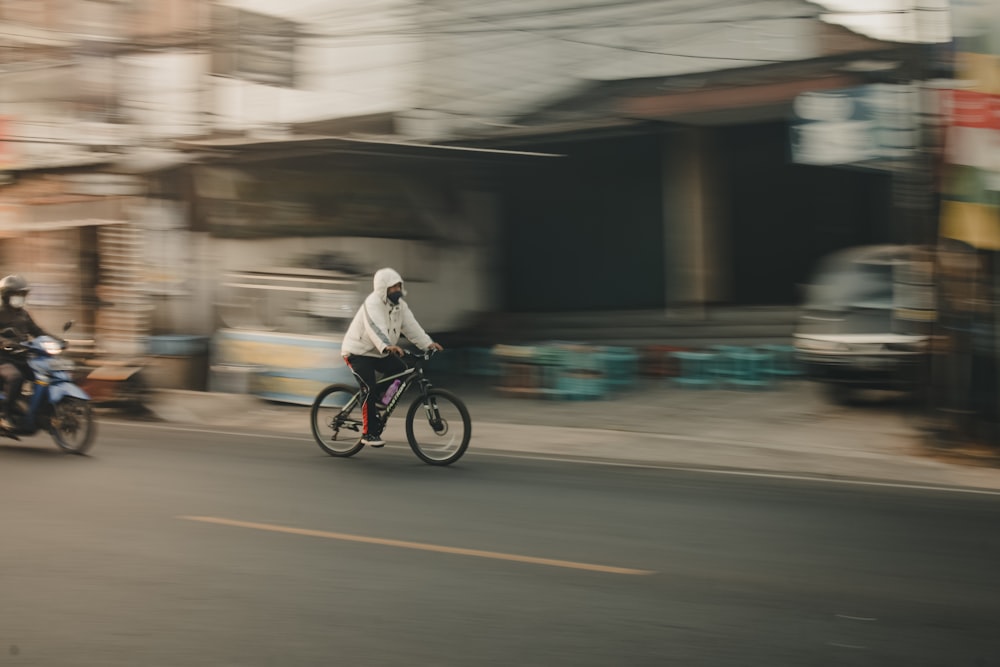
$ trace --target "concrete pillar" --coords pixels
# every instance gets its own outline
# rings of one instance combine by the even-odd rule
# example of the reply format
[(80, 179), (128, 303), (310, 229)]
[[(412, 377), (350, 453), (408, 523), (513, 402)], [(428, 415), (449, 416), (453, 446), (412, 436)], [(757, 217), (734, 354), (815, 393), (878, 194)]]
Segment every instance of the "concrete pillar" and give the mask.
[(727, 274), (724, 258), (724, 199), (720, 194), (723, 190), (716, 167), (717, 156), (711, 140), (711, 130), (703, 128), (683, 128), (665, 135), (663, 145), (663, 194), (665, 279), (668, 308), (690, 306), (703, 307), (707, 304), (725, 298)]

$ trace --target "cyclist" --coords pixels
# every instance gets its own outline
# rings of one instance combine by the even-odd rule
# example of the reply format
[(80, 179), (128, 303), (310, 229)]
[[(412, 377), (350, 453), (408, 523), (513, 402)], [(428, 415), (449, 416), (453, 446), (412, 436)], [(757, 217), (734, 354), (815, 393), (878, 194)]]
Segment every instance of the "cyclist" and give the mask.
[[(0, 280), (0, 331), (11, 329), (16, 340), (49, 334), (36, 324), (24, 306), (30, 289), (28, 282), (21, 275), (9, 275)], [(5, 394), (0, 417), (0, 429), (11, 432), (14, 428), (14, 405), (21, 392), (25, 376), (31, 373), (22, 358), (12, 353), (0, 351), (0, 378)]]
[(362, 442), (373, 447), (380, 447), (385, 444), (381, 437), (383, 426), (377, 416), (378, 395), (376, 389), (377, 374), (390, 375), (407, 370), (401, 358), (403, 351), (398, 345), (400, 334), (422, 350), (443, 350), (442, 346), (434, 341), (421, 327), (403, 298), (406, 294), (400, 274), (391, 268), (381, 268), (374, 275), (374, 289), (366, 298), (351, 323), (344, 337), (341, 351), (346, 363), (368, 394), (362, 409), (363, 427)]

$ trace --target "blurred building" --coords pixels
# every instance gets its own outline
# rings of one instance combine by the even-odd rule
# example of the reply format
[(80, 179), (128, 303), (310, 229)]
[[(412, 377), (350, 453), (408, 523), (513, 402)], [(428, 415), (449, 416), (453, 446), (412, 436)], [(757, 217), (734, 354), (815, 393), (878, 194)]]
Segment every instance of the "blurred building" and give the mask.
[[(432, 331), (456, 330), (473, 313), (668, 309), (690, 305), (791, 305), (799, 299), (795, 288), (818, 257), (843, 246), (893, 239), (890, 179), (882, 172), (794, 164), (789, 158), (789, 126), (796, 97), (807, 91), (845, 89), (872, 81), (911, 79), (912, 48), (869, 39), (821, 21), (819, 7), (807, 2), (689, 4), (582, 0), (519, 4), (448, 0), (309, 1), (301, 0), (0, 0), (4, 60), (0, 70), (0, 156), (9, 185), (0, 187), (0, 206), (16, 207), (2, 218), (4, 265), (39, 284), (61, 284), (71, 304), (79, 296), (97, 333), (125, 350), (137, 348), (144, 335), (181, 332), (206, 336), (226, 324), (233, 272), (346, 269), (362, 280), (380, 266), (392, 265), (411, 281), (410, 301)], [(22, 244), (53, 231), (53, 215), (60, 229), (82, 230), (63, 278), (50, 278)], [(64, 208), (48, 208), (26, 194), (43, 185)], [(45, 209), (48, 228), (34, 219)], [(292, 313), (288, 327), (304, 326)]]
[(943, 174), (939, 240), (936, 265), (939, 300), (938, 336), (931, 365), (933, 425), (945, 442), (961, 444), (973, 443), (1000, 444), (1000, 253), (1000, 64), (1000, 3), (995, 0), (969, 0), (953, 6), (956, 39), (955, 52), (955, 80), (948, 94), (949, 123), (945, 143), (946, 164)]
[[(97, 78), (94, 55), (107, 49), (106, 36), (90, 30), (78, 36), (69, 29), (76, 17), (68, 7), (46, 2), (4, 2), (0, 7), (2, 62), (0, 66), (0, 169), (4, 184), (0, 188), (0, 251), (4, 272), (23, 273), (33, 285), (32, 302), (45, 326), (54, 329), (65, 319), (75, 319), (84, 329), (93, 330), (100, 318), (111, 317), (114, 309), (101, 306), (97, 292), (115, 288), (126, 275), (102, 275), (97, 259), (107, 238), (118, 235), (128, 222), (127, 205), (138, 189), (111, 174), (95, 175), (115, 160), (127, 134), (116, 121), (106, 86), (90, 86), (88, 80)], [(128, 258), (118, 246), (106, 256), (109, 271), (113, 264), (125, 270)], [(131, 340), (137, 336), (123, 332)]]
[[(905, 79), (912, 52), (907, 45), (878, 42), (821, 21), (819, 7), (805, 2), (699, 4), (563, 2), (513, 8), (493, 3), (440, 0), (426, 3), (422, 27), (429, 36), (419, 109), (402, 115), (406, 132), (444, 142), (566, 154), (562, 161), (536, 163), (509, 175), (500, 184), (503, 202), (504, 308), (517, 311), (657, 309), (688, 305), (793, 305), (799, 298), (796, 288), (820, 256), (841, 246), (886, 241), (892, 236), (890, 180), (883, 172), (794, 164), (790, 158), (789, 135), (794, 101), (803, 92), (845, 89), (874, 81)], [(572, 276), (573, 290), (547, 279), (552, 275)]]

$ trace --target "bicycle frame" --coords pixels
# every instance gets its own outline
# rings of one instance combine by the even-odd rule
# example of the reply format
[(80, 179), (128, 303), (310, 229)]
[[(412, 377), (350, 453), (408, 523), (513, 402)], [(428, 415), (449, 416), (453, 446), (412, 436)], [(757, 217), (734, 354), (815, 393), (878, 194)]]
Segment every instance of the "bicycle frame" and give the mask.
[[(417, 360), (414, 365), (399, 373), (387, 376), (377, 381), (374, 390), (378, 391), (397, 379), (401, 379), (401, 385), (387, 405), (380, 409), (380, 417), (383, 422), (389, 418), (397, 405), (410, 386), (416, 384), (421, 394), (426, 397), (426, 392), (432, 385), (430, 381), (424, 374), (422, 362), (427, 360), (422, 356), (409, 354), (405, 355)], [(343, 411), (350, 411), (364, 400), (366, 392), (363, 388), (359, 389), (343, 407)], [(356, 422), (360, 426), (360, 420), (351, 420)]]
[[(388, 403), (382, 410), (382, 419), (385, 420), (391, 415), (399, 401), (413, 382), (422, 378), (425, 383), (429, 384), (423, 376), (422, 369), (415, 366), (408, 368), (402, 372), (394, 375), (388, 376), (376, 382), (376, 388), (379, 389), (389, 384), (396, 379), (401, 379), (400, 386)], [(363, 390), (359, 390), (359, 396), (364, 393)]]

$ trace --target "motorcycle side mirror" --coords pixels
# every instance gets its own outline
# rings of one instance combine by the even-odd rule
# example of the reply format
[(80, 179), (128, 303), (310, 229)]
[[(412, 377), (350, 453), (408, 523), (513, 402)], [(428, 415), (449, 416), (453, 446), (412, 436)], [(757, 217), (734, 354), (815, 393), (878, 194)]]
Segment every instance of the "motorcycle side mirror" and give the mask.
[(70, 320), (65, 322), (62, 328), (62, 331), (65, 332), (69, 330), (73, 325), (75, 321), (74, 320)]

